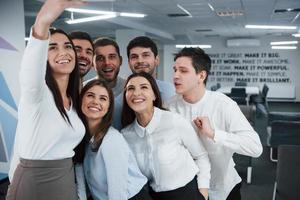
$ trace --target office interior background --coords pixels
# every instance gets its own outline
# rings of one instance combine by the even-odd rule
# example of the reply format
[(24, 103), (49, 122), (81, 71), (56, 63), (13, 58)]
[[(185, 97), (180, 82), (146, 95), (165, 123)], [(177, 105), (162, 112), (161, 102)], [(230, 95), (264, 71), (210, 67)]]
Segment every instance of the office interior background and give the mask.
[[(161, 63), (157, 69), (157, 78), (172, 82), (173, 68), (173, 55), (183, 46), (193, 45), (201, 47), (212, 57), (212, 70), (207, 83), (207, 89), (219, 90), (230, 95), (231, 91), (225, 90), (235, 87), (236, 83), (243, 83), (240, 87), (257, 88), (256, 96), (262, 96), (263, 100), (257, 103), (246, 90), (246, 109), (255, 107), (252, 119), (253, 125), (261, 137), (264, 148), (264, 154), (258, 159), (252, 159), (252, 173), (249, 181), (249, 168), (248, 158), (237, 158), (237, 167), (241, 166), (239, 171), (245, 184), (242, 191), (244, 199), (268, 199), (272, 197), (274, 182), (276, 178), (276, 162), (270, 161), (270, 136), (267, 127), (272, 127), (269, 113), (280, 112), (282, 119), (299, 123), (300, 107), (300, 52), (299, 48), (300, 28), (300, 0), (295, 0), (100, 0), (92, 0), (80, 10), (66, 10), (53, 25), (66, 31), (82, 30), (88, 32), (94, 39), (105, 36), (115, 39), (120, 46), (123, 59), (120, 74), (125, 79), (131, 72), (127, 64), (126, 46), (129, 40), (136, 36), (145, 35), (150, 37), (158, 44)], [(22, 56), (31, 27), (44, 0), (0, 0), (0, 7), (0, 150), (0, 171), (1, 179), (5, 180), (14, 139), (14, 134), (17, 122), (17, 107), (20, 95), (18, 73)], [(293, 135), (293, 141), (299, 141), (300, 133)], [(83, 19), (94, 19), (94, 21), (76, 23)], [(263, 92), (265, 84), (269, 88), (265, 97)], [(95, 71), (91, 70), (87, 78), (95, 76)]]

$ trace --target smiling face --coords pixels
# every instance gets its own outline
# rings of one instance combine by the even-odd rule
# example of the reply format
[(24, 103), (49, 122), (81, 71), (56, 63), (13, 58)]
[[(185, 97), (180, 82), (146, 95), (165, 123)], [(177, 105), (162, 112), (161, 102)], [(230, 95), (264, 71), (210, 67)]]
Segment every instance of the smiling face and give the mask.
[(131, 49), (130, 49), (128, 61), (129, 63), (129, 65), (133, 73), (145, 72), (151, 74), (153, 77), (155, 74), (155, 69), (159, 64), (159, 58), (158, 54), (156, 57), (154, 54), (151, 50), (151, 48), (139, 47), (135, 47)]
[(75, 63), (76, 59), (75, 52), (71, 43), (67, 37), (63, 34), (59, 33), (54, 33), (50, 38), (49, 46), (48, 51), (48, 61), (51, 67), (51, 70), (54, 77), (69, 75), (73, 71), (75, 67)]
[(156, 98), (150, 83), (147, 79), (143, 77), (138, 76), (130, 79), (127, 84), (125, 90), (126, 88), (126, 101), (128, 105), (134, 112), (139, 113), (143, 113), (147, 112), (151, 113), (153, 109), (153, 102)]
[(109, 95), (107, 90), (103, 87), (98, 85), (95, 85), (88, 89), (83, 96), (82, 101), (81, 108), (82, 112), (85, 116), (87, 121), (90, 122), (96, 122), (100, 123), (105, 115), (107, 114), (110, 104)]
[(112, 45), (107, 45), (105, 46), (98, 46), (95, 50), (95, 66), (99, 76), (101, 77), (108, 82), (116, 81), (117, 77), (119, 73), (120, 67), (122, 63), (122, 59), (121, 58), (118, 54), (115, 47)]
[(91, 68), (92, 64), (93, 54), (93, 49), (92, 45), (88, 40), (80, 39), (74, 39), (71, 41), (73, 41), (75, 48), (77, 56), (80, 73), (81, 78), (82, 77), (88, 73)]

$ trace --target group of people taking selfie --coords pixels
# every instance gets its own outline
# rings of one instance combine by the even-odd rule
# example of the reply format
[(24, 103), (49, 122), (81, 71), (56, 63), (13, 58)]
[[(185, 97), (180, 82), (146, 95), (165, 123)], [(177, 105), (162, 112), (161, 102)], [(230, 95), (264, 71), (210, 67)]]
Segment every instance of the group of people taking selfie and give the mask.
[[(173, 84), (155, 78), (156, 68), (159, 64), (159, 57), (156, 45), (149, 37), (140, 36), (129, 41), (127, 48), (128, 64), (132, 72), (126, 80), (118, 76), (122, 60), (118, 44), (110, 38), (98, 38), (93, 42), (87, 33), (79, 31), (68, 34), (59, 29), (51, 28), (52, 24), (66, 8), (85, 5), (85, 2), (68, 0), (46, 0), (38, 14), (31, 30), (30, 38), (24, 53), (19, 74), (21, 93), (18, 111), (18, 123), (9, 175), (10, 183), (6, 200), (74, 200), (78, 199), (115, 200), (240, 200), (241, 179), (234, 167), (232, 155), (236, 153), (257, 158), (262, 152), (262, 146), (258, 135), (253, 129), (235, 102), (223, 94), (206, 90), (205, 86), (211, 67), (211, 59), (201, 48), (184, 48), (174, 55), (174, 66), (165, 66), (174, 68)], [(97, 70), (97, 77), (84, 81), (84, 76), (88, 73), (92, 66)]]

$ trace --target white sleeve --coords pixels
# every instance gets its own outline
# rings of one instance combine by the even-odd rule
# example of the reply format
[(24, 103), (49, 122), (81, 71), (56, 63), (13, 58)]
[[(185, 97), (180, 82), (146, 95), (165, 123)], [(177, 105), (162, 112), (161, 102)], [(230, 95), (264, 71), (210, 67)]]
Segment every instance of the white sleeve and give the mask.
[(224, 113), (226, 126), (226, 130), (221, 130), (215, 129), (215, 134), (214, 141), (218, 144), (223, 145), (226, 147), (239, 154), (255, 157), (261, 156), (262, 150), (262, 145), (259, 137), (245, 117), (236, 103), (228, 104), (224, 109)]
[(86, 190), (85, 180), (83, 168), (83, 164), (79, 163), (78, 163), (74, 165), (75, 170), (76, 184), (77, 194), (78, 200), (85, 200), (87, 199)]
[(16, 169), (20, 161), (20, 158), (17, 152), (16, 151), (15, 146), (12, 153), (12, 157), (10, 163), (9, 174), (8, 172), (9, 177), (9, 181), (12, 182), (13, 176)]
[(129, 148), (125, 140), (121, 134), (117, 135), (116, 134), (112, 135), (107, 135), (108, 138), (104, 138), (102, 145), (102, 154), (105, 166), (106, 174), (107, 178), (108, 196), (109, 200), (128, 200), (128, 192), (127, 194), (128, 185), (127, 183), (128, 179), (129, 157), (128, 159), (129, 152)]
[(43, 96), (43, 91), (45, 91), (44, 87), (46, 87), (45, 77), (47, 61), (49, 40), (41, 40), (37, 39), (32, 36), (32, 32), (31, 30), (30, 39), (24, 52), (23, 57), (21, 63), (21, 67), (19, 76), (20, 80), (21, 96), (22, 99), (31, 103), (36, 103), (40, 101)]
[(177, 115), (175, 124), (176, 128), (178, 131), (185, 147), (187, 148), (194, 160), (199, 169), (199, 171), (197, 175), (198, 188), (209, 188), (211, 175), (210, 173), (211, 167), (209, 159), (208, 154), (200, 138), (195, 131), (190, 123), (184, 118), (183, 117), (176, 114)]

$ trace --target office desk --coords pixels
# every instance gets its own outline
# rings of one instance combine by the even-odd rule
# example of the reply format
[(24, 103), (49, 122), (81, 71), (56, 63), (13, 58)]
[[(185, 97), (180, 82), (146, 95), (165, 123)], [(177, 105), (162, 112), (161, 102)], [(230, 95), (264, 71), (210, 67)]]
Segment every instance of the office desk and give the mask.
[(222, 87), (217, 90), (218, 91), (225, 94), (229, 94), (231, 93), (231, 89), (234, 88), (245, 88), (246, 90), (247, 97), (248, 96), (255, 95), (259, 94), (259, 87), (255, 86), (245, 86), (247, 87), (243, 86), (224, 86), (226, 87)]

